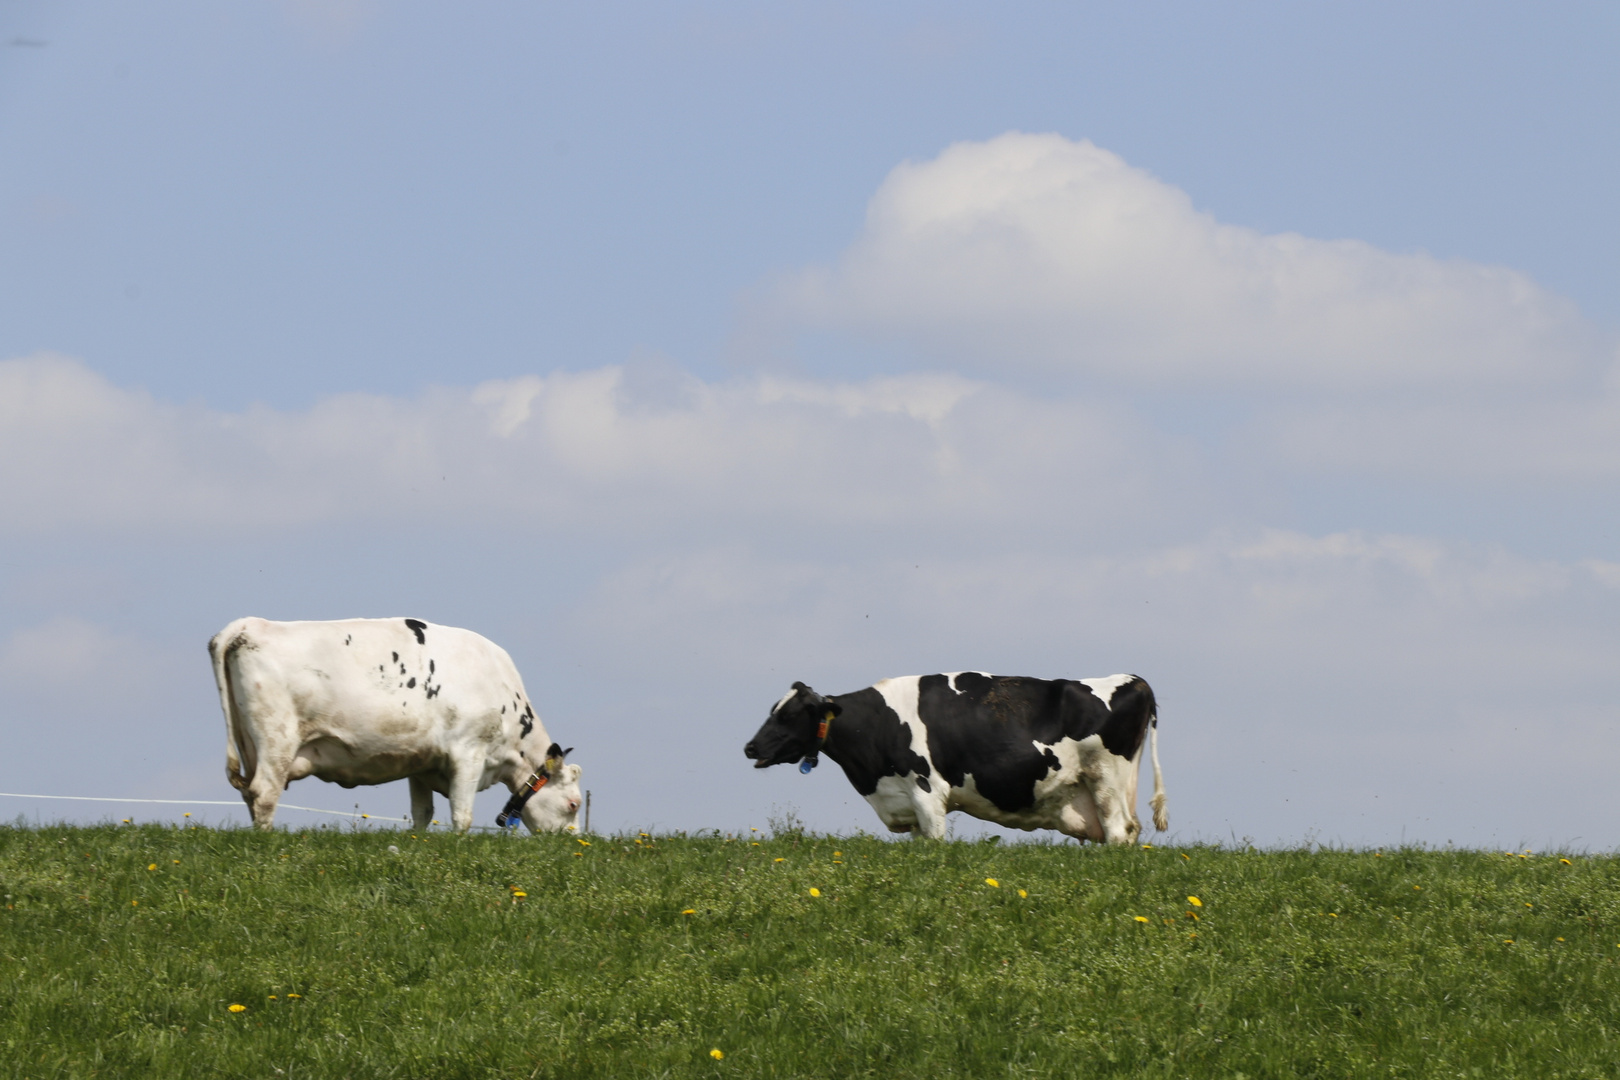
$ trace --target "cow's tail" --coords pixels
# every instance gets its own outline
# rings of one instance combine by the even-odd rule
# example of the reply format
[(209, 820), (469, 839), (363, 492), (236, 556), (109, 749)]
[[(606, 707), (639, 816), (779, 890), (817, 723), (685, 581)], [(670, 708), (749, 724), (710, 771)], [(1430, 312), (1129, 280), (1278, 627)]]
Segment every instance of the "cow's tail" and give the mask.
[(239, 711), (236, 707), (232, 672), (234, 655), (242, 644), (243, 636), (233, 625), (211, 639), (208, 646), (220, 695), (226, 726), (227, 741), (226, 754), (226, 773), (229, 783), (239, 791), (245, 791), (256, 770), (256, 749), (249, 733), (243, 731)]
[(1164, 788), (1160, 763), (1157, 748), (1157, 717), (1155, 708), (1154, 715), (1150, 718), (1149, 731), (1150, 756), (1153, 770), (1154, 792), (1151, 803), (1155, 828), (1161, 832), (1168, 831), (1167, 797)]

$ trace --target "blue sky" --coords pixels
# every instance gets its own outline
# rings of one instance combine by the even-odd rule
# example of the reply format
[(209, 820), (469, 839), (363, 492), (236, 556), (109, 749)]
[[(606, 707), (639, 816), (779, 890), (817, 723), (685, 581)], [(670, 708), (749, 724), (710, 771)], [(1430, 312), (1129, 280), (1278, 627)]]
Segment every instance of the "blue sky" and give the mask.
[[(971, 668), (1050, 676), (1139, 671), (1159, 688), (1173, 825), (1181, 838), (1615, 846), (1620, 824), (1604, 770), (1617, 751), (1620, 433), (1616, 13), (1603, 5), (1023, 5), (1016, 14), (967, 5), (482, 7), (292, 2), (254, 5), (0, 5), (0, 596), (4, 790), (224, 798), (222, 727), (202, 644), (229, 619), (410, 615), (477, 628), (510, 649), (555, 736), (577, 747), (604, 827), (745, 827), (791, 805), (815, 828), (877, 827), (838, 776), (749, 772), (739, 747), (790, 681), (848, 691), (887, 675)], [(351, 794), (305, 780), (289, 801), (404, 813), (404, 785)]]

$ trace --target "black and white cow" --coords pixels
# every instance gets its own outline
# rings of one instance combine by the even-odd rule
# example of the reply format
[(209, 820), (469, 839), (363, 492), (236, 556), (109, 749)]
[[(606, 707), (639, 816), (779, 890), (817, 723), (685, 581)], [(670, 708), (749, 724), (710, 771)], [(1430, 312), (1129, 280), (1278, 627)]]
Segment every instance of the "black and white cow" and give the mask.
[(522, 805), (521, 818), (531, 831), (556, 831), (574, 825), (579, 807), (580, 766), (560, 762), (566, 752), (553, 743), (533, 709), (514, 665), (505, 650), (472, 631), (403, 618), (283, 623), (248, 617), (230, 623), (208, 643), (227, 725), (227, 778), (241, 793), (257, 827), (270, 829), (282, 791), (293, 781), (310, 775), (351, 788), (409, 778), (413, 821), (419, 831), (430, 824), (434, 792), (448, 796), (455, 830), (471, 827), (474, 794), (498, 782), (515, 791), (532, 778), (542, 786)]
[(818, 751), (834, 760), (891, 831), (942, 839), (948, 812), (955, 810), (1017, 829), (1053, 828), (1085, 841), (1127, 843), (1136, 841), (1142, 828), (1135, 812), (1139, 760), (1145, 740), (1150, 745), (1154, 776), (1153, 817), (1157, 830), (1168, 829), (1166, 803), (1156, 746), (1156, 702), (1149, 684), (1132, 674), (1077, 680), (1050, 680), (963, 672), (892, 678), (853, 693), (824, 697), (800, 681), (781, 699), (744, 751), (758, 768), (804, 760), (813, 769)]

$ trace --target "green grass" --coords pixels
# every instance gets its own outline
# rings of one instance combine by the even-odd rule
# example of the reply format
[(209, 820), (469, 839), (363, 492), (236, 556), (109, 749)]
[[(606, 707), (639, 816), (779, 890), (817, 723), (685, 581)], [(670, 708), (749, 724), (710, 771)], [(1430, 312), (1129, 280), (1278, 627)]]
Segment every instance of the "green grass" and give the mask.
[(439, 834), (227, 831), (128, 827), (0, 829), (0, 1076), (327, 1077), (1251, 1077), (1610, 1077), (1620, 1073), (1620, 859), (1454, 851), (1315, 852), (886, 842), (864, 837), (705, 838), (527, 839)]

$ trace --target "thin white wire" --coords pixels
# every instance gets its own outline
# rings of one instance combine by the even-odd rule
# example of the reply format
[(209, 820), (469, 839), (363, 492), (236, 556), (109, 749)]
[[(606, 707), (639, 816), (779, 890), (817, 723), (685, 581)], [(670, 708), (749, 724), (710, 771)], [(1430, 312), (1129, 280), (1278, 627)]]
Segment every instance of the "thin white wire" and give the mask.
[[(0, 797), (128, 803), (148, 803), (192, 805), (244, 806), (240, 800), (197, 800), (98, 797), (47, 795), (0, 792)], [(287, 809), (361, 819), (390, 821), (394, 819), (378, 815), (335, 811), (300, 806), (278, 802), (278, 809)], [(396, 820), (409, 820), (407, 817)]]

